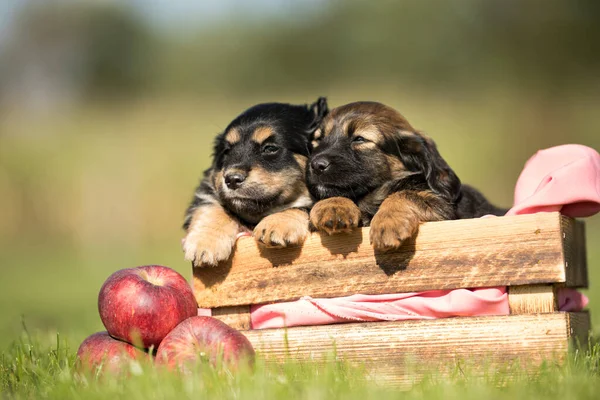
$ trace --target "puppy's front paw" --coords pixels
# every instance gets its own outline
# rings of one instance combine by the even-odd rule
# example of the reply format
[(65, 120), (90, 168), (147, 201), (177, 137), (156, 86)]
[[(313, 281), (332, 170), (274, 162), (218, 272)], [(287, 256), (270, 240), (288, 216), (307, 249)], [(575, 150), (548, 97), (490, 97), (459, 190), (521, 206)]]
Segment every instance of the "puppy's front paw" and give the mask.
[(184, 238), (183, 248), (186, 260), (191, 261), (194, 267), (216, 266), (221, 262), (228, 260), (231, 255), (235, 242), (236, 237), (230, 237), (226, 235), (215, 235), (214, 231), (201, 229), (190, 233)]
[(370, 241), (375, 250), (390, 250), (400, 247), (402, 243), (411, 237), (417, 232), (419, 225), (418, 219), (414, 216), (407, 213), (401, 213), (381, 212), (381, 209), (373, 218), (370, 225)]
[(270, 248), (280, 248), (292, 245), (302, 244), (305, 240), (309, 232), (308, 216), (305, 211), (297, 210), (287, 210), (282, 212), (270, 215), (262, 219), (253, 232), (253, 236), (260, 244)]
[(361, 214), (360, 210), (356, 204), (349, 199), (341, 197), (334, 197), (328, 199), (322, 200), (316, 203), (313, 207), (310, 213), (310, 220), (312, 224), (317, 230), (332, 234), (343, 232), (349, 232), (358, 227)]

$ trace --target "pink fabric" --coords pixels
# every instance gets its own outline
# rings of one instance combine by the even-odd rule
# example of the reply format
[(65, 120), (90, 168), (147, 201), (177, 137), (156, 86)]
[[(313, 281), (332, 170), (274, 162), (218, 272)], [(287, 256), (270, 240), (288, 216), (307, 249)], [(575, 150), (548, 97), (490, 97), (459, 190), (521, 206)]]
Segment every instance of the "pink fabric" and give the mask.
[(586, 296), (574, 289), (568, 288), (561, 288), (558, 292), (559, 311), (572, 312), (580, 311), (589, 304), (589, 300)]
[(198, 308), (197, 316), (212, 316), (212, 312), (211, 309), (203, 308)]
[[(383, 295), (362, 295), (358, 294), (340, 298), (324, 299), (303, 298), (298, 301), (251, 306), (251, 321), (253, 329), (277, 328), (286, 326), (315, 325), (357, 321), (428, 319), (459, 316), (505, 315), (509, 314), (508, 301), (505, 286), (496, 288), (466, 289)], [(514, 215), (540, 212), (559, 211), (566, 215), (574, 217), (588, 217), (600, 211), (600, 156), (597, 151), (586, 146), (570, 144), (541, 150), (528, 160), (516, 184), (514, 206), (506, 215)], [(559, 310), (564, 311), (577, 311), (587, 306), (588, 298), (574, 289), (559, 290)]]
[(516, 184), (513, 207), (506, 215), (529, 214), (539, 212), (559, 211), (565, 215), (577, 218), (586, 217), (593, 215), (600, 211), (600, 156), (596, 150), (582, 145), (570, 144), (539, 151), (531, 158), (527, 162)]
[[(464, 316), (509, 315), (509, 308), (506, 287), (462, 289), (383, 295), (362, 295), (358, 294), (345, 297), (329, 299), (316, 299), (305, 297), (297, 301), (263, 305), (254, 305), (250, 307), (252, 329), (262, 329), (309, 325), (319, 325), (349, 322), (393, 321), (402, 320), (427, 319)], [(558, 292), (559, 310), (564, 311), (581, 311), (588, 303), (588, 298), (574, 289), (564, 288)]]
[(506, 287), (471, 290), (467, 289), (445, 290), (383, 295), (365, 295), (357, 294), (345, 297), (328, 299), (316, 299), (305, 297), (297, 301), (264, 305), (257, 305), (251, 306), (252, 329), (276, 328), (285, 326), (316, 325), (349, 322), (388, 321), (418, 319), (429, 319), (458, 316), (489, 315), (504, 315), (509, 313), (507, 300)]

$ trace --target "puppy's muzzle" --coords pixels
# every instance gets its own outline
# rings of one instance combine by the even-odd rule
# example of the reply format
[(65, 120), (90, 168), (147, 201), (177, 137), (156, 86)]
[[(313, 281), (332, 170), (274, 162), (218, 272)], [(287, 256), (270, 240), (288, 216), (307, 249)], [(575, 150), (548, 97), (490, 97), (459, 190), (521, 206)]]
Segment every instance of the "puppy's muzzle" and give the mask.
[(224, 178), (225, 182), (225, 183), (229, 189), (234, 190), (238, 188), (244, 182), (247, 177), (247, 175), (243, 173), (239, 172), (233, 172), (226, 174)]
[(317, 156), (311, 161), (310, 166), (312, 172), (318, 175), (323, 173), (330, 167), (331, 163), (329, 159), (325, 156)]

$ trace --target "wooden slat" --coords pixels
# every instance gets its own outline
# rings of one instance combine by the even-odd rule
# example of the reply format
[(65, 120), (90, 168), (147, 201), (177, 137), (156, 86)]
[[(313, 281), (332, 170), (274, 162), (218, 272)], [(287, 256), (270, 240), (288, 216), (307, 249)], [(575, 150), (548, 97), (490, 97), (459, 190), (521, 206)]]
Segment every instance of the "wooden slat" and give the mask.
[(513, 286), (509, 287), (508, 298), (510, 314), (524, 314), (547, 313), (558, 311), (558, 302), (555, 293), (555, 288), (551, 285), (527, 285), (523, 286)]
[(548, 314), (452, 318), (443, 319), (393, 322), (359, 323), (280, 329), (259, 330), (243, 332), (254, 346), (268, 361), (279, 362), (288, 359), (303, 361), (320, 361), (332, 354), (335, 347), (335, 357), (364, 367), (375, 379), (399, 385), (411, 383), (427, 372), (436, 371), (443, 365), (452, 368), (458, 361), (467, 360), (474, 366), (499, 367), (515, 361), (525, 368), (538, 366), (544, 359), (560, 360), (564, 358), (569, 347), (570, 328), (572, 324), (583, 325), (590, 320), (588, 313), (569, 313), (557, 312)]
[(302, 246), (284, 249), (260, 249), (252, 237), (240, 238), (232, 259), (216, 268), (195, 268), (194, 273), (194, 289), (199, 306), (208, 308), (294, 300), (306, 295), (314, 297), (337, 297), (354, 293), (371, 294), (395, 293), (427, 290), (560, 283), (575, 288), (587, 285), (586, 272), (577, 269), (583, 267), (581, 261), (569, 265), (569, 273), (565, 271), (565, 260), (580, 260), (582, 237), (576, 236), (574, 227), (575, 221), (555, 213), (541, 213), (531, 215), (423, 223), (416, 238), (392, 253), (376, 253), (369, 243), (369, 228), (363, 228), (352, 233), (330, 236), (313, 233)]
[(228, 325), (233, 328), (239, 330), (247, 330), (251, 329), (251, 321), (250, 310), (249, 306), (233, 306), (229, 307), (225, 307), (215, 308), (211, 310), (212, 316), (220, 320)]
[(584, 311), (577, 313), (569, 313), (568, 326), (568, 330), (570, 335), (573, 339), (573, 343), (576, 347), (580, 347), (584, 350), (588, 350), (588, 342), (590, 331), (591, 325), (590, 320), (590, 316), (588, 311)]
[(588, 288), (587, 259), (585, 236), (585, 224), (581, 221), (575, 221), (572, 219), (561, 215), (562, 234), (564, 253), (564, 257), (567, 287), (569, 283), (576, 283), (576, 287)]

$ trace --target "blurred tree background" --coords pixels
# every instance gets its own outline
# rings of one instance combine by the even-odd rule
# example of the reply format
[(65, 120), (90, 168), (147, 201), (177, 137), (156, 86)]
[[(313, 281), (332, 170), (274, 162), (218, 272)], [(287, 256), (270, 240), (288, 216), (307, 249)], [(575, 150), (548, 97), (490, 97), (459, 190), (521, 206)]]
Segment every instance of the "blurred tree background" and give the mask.
[[(118, 2), (36, 1), (7, 0), (0, 7), (0, 316), (0, 344), (10, 340), (20, 329), (21, 315), (32, 329), (50, 333), (57, 329), (79, 338), (101, 327), (95, 308), (97, 291), (107, 275), (116, 269), (148, 263), (167, 264), (190, 276), (179, 247), (183, 211), (201, 172), (209, 165), (212, 137), (243, 109), (262, 101), (310, 102), (320, 95), (328, 96), (331, 107), (358, 100), (378, 100), (398, 109), (417, 127), (427, 132), (437, 141), (441, 152), (463, 181), (474, 184), (499, 205), (510, 206), (514, 184), (525, 161), (539, 149), (565, 143), (579, 143), (600, 148), (600, 3), (593, 0), (541, 0), (385, 1), (315, 0), (295, 2), (281, 0), (184, 2), (173, 4), (159, 0)], [(600, 251), (593, 245), (600, 240), (600, 225), (597, 217), (587, 220), (592, 304), (600, 305)], [(600, 326), (600, 314), (592, 314), (596, 327)]]

